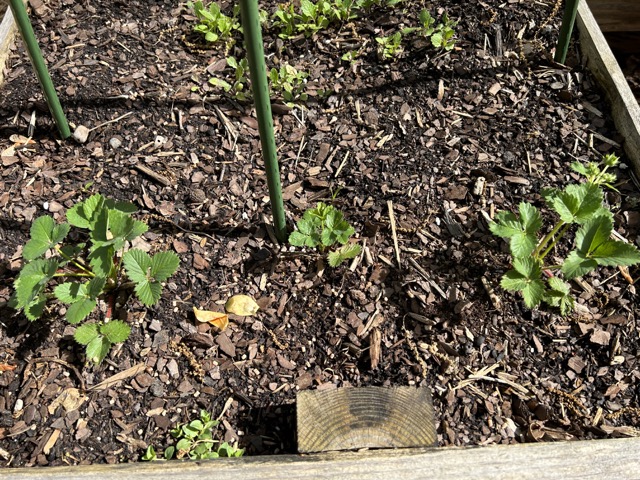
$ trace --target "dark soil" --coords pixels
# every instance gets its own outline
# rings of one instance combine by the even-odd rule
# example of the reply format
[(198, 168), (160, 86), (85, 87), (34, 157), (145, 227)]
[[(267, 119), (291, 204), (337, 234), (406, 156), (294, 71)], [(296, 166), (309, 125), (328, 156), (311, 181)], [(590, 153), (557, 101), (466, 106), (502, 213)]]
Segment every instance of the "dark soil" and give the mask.
[[(13, 52), (0, 98), (0, 151), (16, 146), (2, 157), (0, 187), (0, 301), (9, 299), (33, 218), (47, 213), (62, 221), (66, 209), (94, 192), (134, 202), (151, 228), (142, 245), (154, 251), (171, 249), (181, 256), (180, 272), (169, 280), (159, 305), (147, 309), (132, 298), (122, 316), (132, 325), (132, 336), (97, 366), (88, 365), (56, 303), (44, 319), (31, 323), (5, 306), (1, 309), (0, 338), (0, 458), (4, 466), (137, 462), (148, 444), (160, 450), (171, 443), (169, 428), (194, 417), (202, 407), (219, 416), (228, 398), (234, 399), (217, 434), (246, 448), (249, 455), (295, 452), (295, 391), (369, 385), (426, 385), (433, 390), (440, 445), (480, 445), (637, 435), (640, 374), (637, 369), (639, 324), (635, 289), (616, 268), (603, 268), (572, 287), (581, 307), (576, 314), (564, 318), (552, 310), (527, 311), (520, 298), (498, 288), (500, 277), (510, 266), (507, 245), (490, 234), (483, 212), (515, 208), (523, 199), (543, 208), (539, 190), (578, 179), (568, 168), (572, 160), (595, 161), (603, 152), (621, 153), (604, 98), (572, 47), (568, 68), (550, 62), (559, 20), (551, 3), (519, 0), (475, 2), (440, 1), (428, 8), (442, 8), (459, 21), (457, 48), (446, 54), (416, 42), (395, 61), (380, 62), (375, 53), (375, 36), (393, 33), (399, 24), (415, 24), (420, 5), (410, 2), (394, 9), (374, 9), (366, 19), (284, 43), (271, 32), (264, 33), (269, 67), (286, 61), (309, 73), (309, 103), (291, 110), (276, 102), (274, 109), (285, 201), (291, 224), (319, 200), (335, 204), (354, 226), (365, 256), (332, 270), (313, 252), (275, 244), (270, 234), (271, 215), (255, 116), (250, 105), (228, 99), (206, 82), (226, 55), (221, 49), (197, 52), (187, 46), (193, 19), (184, 6), (163, 0), (95, 1), (52, 0), (44, 5), (33, 2), (32, 20), (69, 121), (90, 128), (129, 113), (119, 121), (95, 129), (84, 145), (59, 140), (22, 45)], [(620, 194), (608, 194), (619, 233), (633, 243), (638, 241), (640, 195), (626, 168), (618, 170)], [(234, 317), (225, 333), (194, 321), (192, 307), (221, 310), (227, 298), (236, 292), (255, 296), (262, 308), (256, 317)], [(87, 397), (81, 406), (52, 403), (71, 387)], [(365, 52), (352, 67), (339, 59), (342, 53), (365, 44)], [(137, 365), (122, 381), (92, 388), (104, 380)], [(34, 143), (23, 144), (31, 118), (35, 118)], [(488, 180), (483, 194), (472, 193), (479, 176)], [(390, 207), (396, 216), (397, 252), (389, 219)]]

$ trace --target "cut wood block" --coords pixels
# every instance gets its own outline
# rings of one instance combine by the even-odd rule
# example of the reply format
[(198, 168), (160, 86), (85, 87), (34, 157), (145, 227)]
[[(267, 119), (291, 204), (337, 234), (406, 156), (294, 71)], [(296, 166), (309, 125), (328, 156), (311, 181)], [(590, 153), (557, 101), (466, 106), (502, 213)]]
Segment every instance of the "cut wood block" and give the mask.
[(302, 453), (370, 448), (428, 447), (436, 445), (436, 432), (431, 394), (428, 388), (402, 387), (387, 388), (379, 387), (363, 387), (361, 388), (345, 388), (321, 391), (302, 391), (297, 394), (297, 417), (298, 451)]

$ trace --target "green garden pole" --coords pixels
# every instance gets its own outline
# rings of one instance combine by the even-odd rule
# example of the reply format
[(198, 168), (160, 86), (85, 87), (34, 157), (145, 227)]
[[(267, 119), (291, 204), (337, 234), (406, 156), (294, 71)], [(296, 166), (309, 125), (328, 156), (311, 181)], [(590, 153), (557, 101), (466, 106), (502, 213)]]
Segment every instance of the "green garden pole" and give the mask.
[(571, 36), (575, 22), (579, 0), (566, 0), (565, 8), (564, 12), (554, 59), (557, 63), (564, 64), (567, 54)]
[(69, 126), (55, 90), (39, 47), (25, 7), (22, 0), (10, 0), (10, 6), (22, 37), (26, 45), (28, 53), (44, 93), (50, 111), (53, 116), (60, 134), (62, 138), (68, 138), (71, 134)]
[(266, 167), (267, 180), (276, 236), (279, 241), (284, 242), (287, 236), (286, 225), (279, 168), (273, 127), (273, 123), (263, 44), (258, 6), (258, 0), (240, 0), (241, 17), (254, 100), (264, 160)]

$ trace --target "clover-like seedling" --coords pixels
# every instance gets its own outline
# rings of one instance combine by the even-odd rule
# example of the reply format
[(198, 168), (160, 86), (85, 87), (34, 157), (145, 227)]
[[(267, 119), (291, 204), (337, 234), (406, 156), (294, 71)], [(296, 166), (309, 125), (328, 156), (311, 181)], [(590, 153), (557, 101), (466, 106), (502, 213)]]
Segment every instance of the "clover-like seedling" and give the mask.
[[(139, 300), (145, 305), (153, 305), (159, 301), (163, 283), (178, 269), (179, 259), (173, 252), (159, 252), (152, 257), (138, 249), (125, 250), (130, 242), (148, 230), (146, 223), (133, 219), (132, 214), (137, 210), (133, 204), (126, 202), (117, 202), (96, 194), (70, 208), (66, 214), (67, 222), (57, 224), (51, 216), (39, 216), (31, 226), (30, 239), (23, 248), (22, 255), (26, 262), (14, 282), (14, 291), (10, 303), (13, 308), (23, 311), (31, 322), (41, 317), (50, 298), (54, 298), (67, 305), (66, 318), (69, 323), (76, 325), (84, 321), (96, 307), (98, 300), (110, 295), (119, 289), (132, 286)], [(128, 339), (130, 328), (120, 322), (113, 321), (105, 323), (93, 323), (80, 326), (76, 331), (76, 340), (87, 347), (87, 358), (99, 364), (106, 355), (112, 345)], [(67, 239), (72, 226), (85, 233), (86, 242), (76, 243)], [(129, 282), (124, 282), (123, 267)]]
[(221, 41), (225, 42), (227, 50), (233, 45), (233, 40), (232, 36), (234, 32), (241, 30), (241, 26), (238, 20), (237, 8), (231, 17), (224, 14), (221, 10), (219, 4), (215, 2), (211, 2), (206, 8), (201, 0), (194, 3), (187, 3), (188, 7), (193, 10), (196, 15), (198, 22), (193, 30), (203, 35), (206, 41), (214, 44)]
[(297, 231), (292, 232), (289, 237), (289, 243), (294, 246), (304, 246), (314, 248), (318, 247), (322, 253), (337, 244), (343, 245), (327, 254), (330, 267), (336, 267), (346, 260), (354, 258), (361, 253), (361, 245), (348, 242), (355, 232), (354, 228), (345, 220), (343, 214), (333, 206), (319, 202), (315, 208), (308, 209), (297, 223)]
[[(213, 420), (210, 413), (205, 410), (201, 410), (199, 418), (177, 426), (170, 432), (172, 437), (177, 440), (176, 444), (165, 448), (163, 456), (167, 461), (173, 458), (180, 459), (187, 457), (193, 460), (211, 459), (222, 457), (241, 457), (244, 453), (244, 449), (238, 448), (237, 443), (233, 444), (226, 442), (221, 443), (213, 438), (212, 429), (219, 424), (219, 420)], [(146, 451), (142, 459), (148, 461), (157, 460), (157, 455), (153, 446), (149, 446)]]
[(273, 91), (280, 92), (289, 106), (293, 106), (294, 101), (307, 101), (308, 95), (304, 92), (305, 80), (308, 76), (308, 73), (301, 71), (290, 65), (284, 64), (278, 68), (272, 68), (268, 75), (271, 82), (271, 87)]
[[(604, 197), (601, 185), (607, 185), (616, 179), (605, 171), (617, 163), (617, 159), (608, 156), (603, 159), (604, 169), (597, 164), (593, 165), (574, 164), (571, 168), (587, 177), (586, 183), (568, 185), (565, 189), (544, 189), (542, 195), (548, 205), (559, 217), (554, 226), (540, 239), (538, 235), (543, 225), (541, 212), (528, 202), (519, 203), (519, 215), (506, 211), (497, 212), (495, 220), (489, 226), (492, 234), (508, 239), (513, 267), (502, 278), (501, 285), (505, 290), (522, 292), (526, 307), (533, 309), (543, 302), (560, 309), (563, 316), (573, 312), (575, 303), (568, 284), (555, 275), (553, 271), (560, 272), (565, 280), (581, 277), (600, 266), (629, 266), (640, 263), (640, 251), (631, 244), (610, 238), (613, 231), (613, 215), (603, 201)], [(577, 225), (574, 243), (575, 247), (559, 265), (545, 265), (545, 259), (563, 237), (568, 234), (572, 225)]]

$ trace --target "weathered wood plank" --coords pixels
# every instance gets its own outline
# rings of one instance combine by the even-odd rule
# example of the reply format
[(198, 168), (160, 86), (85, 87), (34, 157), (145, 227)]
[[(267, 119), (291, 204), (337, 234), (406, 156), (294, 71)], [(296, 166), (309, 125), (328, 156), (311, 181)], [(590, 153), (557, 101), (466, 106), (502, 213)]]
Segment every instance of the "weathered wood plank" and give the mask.
[(640, 31), (640, 2), (637, 0), (587, 0), (590, 9), (603, 32), (616, 31)]
[(288, 479), (337, 479), (344, 480), (367, 479), (431, 479), (447, 480), (472, 478), (479, 480), (511, 479), (524, 480), (640, 479), (640, 439), (619, 439), (484, 447), (459, 449), (453, 448), (385, 450), (354, 453), (317, 454), (304, 456), (249, 457), (238, 459), (222, 459), (203, 462), (157, 462), (148, 464), (100, 465), (81, 467), (59, 467), (7, 470), (2, 471), (2, 480), (106, 480), (110, 479), (145, 480), (206, 480)]
[(297, 393), (297, 417), (298, 451), (303, 453), (368, 448), (399, 448), (436, 446), (437, 439), (431, 395), (427, 387), (396, 387), (388, 388), (373, 386), (371, 387), (345, 388), (323, 391), (302, 391)]
[(640, 108), (617, 62), (595, 20), (586, 2), (582, 0), (578, 7), (577, 23), (582, 53), (587, 60), (587, 66), (601, 85), (611, 106), (611, 113), (618, 132), (625, 137), (624, 149), (630, 164), (636, 174), (640, 179)]
[[(14, 38), (16, 31), (15, 23), (13, 19), (13, 16), (8, 6), (0, 24), (0, 86), (3, 82), (5, 65), (9, 55), (9, 48)], [(2, 11), (0, 9), (0, 15), (2, 15)]]

